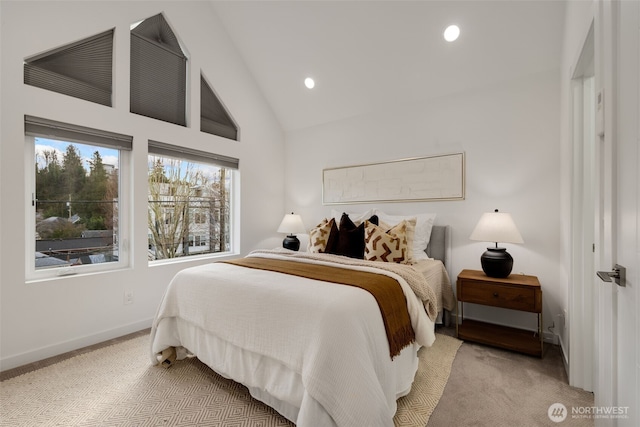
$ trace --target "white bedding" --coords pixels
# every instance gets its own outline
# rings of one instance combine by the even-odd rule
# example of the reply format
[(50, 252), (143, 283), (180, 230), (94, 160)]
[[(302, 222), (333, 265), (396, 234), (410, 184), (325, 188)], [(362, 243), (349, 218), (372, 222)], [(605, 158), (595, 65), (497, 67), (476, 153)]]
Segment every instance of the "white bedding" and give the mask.
[[(158, 364), (156, 355), (169, 347), (184, 347), (221, 375), (235, 380), (247, 386), (254, 397), (267, 403), (299, 426), (392, 426), (397, 398), (409, 392), (417, 367), (416, 353), (420, 346), (430, 346), (435, 339), (434, 325), (424, 310), (423, 301), (418, 299), (405, 280), (394, 273), (363, 266), (342, 266), (392, 276), (398, 280), (405, 294), (416, 340), (391, 361), (383, 323), (377, 303), (369, 293), (356, 287), (338, 285), (305, 278), (222, 263), (215, 263), (182, 270), (172, 281), (160, 306), (152, 328), (151, 361)], [(274, 253), (249, 255), (287, 259), (291, 257)], [(322, 263), (316, 260), (303, 259), (299, 262)]]
[(444, 265), (441, 261), (432, 259), (425, 259), (412, 264), (412, 267), (422, 274), (425, 278), (429, 285), (433, 290), (436, 296), (437, 310), (440, 315), (443, 309), (453, 311), (455, 308), (456, 301), (447, 271)]

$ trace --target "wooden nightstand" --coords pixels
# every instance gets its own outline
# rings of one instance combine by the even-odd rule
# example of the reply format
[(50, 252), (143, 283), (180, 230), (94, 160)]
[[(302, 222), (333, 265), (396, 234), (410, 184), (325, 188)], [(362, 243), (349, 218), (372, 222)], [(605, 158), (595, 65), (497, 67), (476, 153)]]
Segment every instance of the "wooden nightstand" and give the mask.
[[(506, 278), (492, 278), (485, 275), (483, 271), (471, 270), (463, 270), (457, 277), (457, 298), (461, 308), (460, 320), (456, 312), (456, 331), (458, 338), (499, 347), (532, 355), (542, 357), (543, 353), (542, 320), (542, 290), (537, 277), (517, 274), (513, 274)], [(472, 320), (464, 320), (464, 303), (470, 303), (536, 313), (538, 317), (538, 331), (534, 332)]]

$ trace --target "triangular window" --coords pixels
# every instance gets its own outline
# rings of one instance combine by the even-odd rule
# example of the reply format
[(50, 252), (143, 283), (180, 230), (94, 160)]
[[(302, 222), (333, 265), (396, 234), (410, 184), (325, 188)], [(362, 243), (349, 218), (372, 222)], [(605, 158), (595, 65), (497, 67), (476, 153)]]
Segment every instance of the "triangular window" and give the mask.
[(201, 131), (237, 141), (238, 139), (238, 129), (235, 123), (205, 79), (201, 74)]
[(24, 60), (24, 83), (30, 85), (89, 101), (112, 107), (112, 73), (113, 39), (114, 29), (105, 32)]
[(130, 99), (130, 112), (181, 125), (186, 127), (186, 69), (187, 59), (177, 38), (162, 14), (158, 14), (141, 22), (131, 30)]

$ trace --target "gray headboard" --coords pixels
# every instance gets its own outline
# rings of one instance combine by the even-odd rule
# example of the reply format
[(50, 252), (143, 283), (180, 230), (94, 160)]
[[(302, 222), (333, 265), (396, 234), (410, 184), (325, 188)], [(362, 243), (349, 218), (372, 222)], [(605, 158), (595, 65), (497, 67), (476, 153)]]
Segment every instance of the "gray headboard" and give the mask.
[(447, 246), (448, 244), (449, 226), (442, 226), (434, 225), (431, 234), (429, 243), (426, 249), (426, 253), (431, 257), (442, 261), (445, 266), (447, 266), (447, 254), (448, 250)]

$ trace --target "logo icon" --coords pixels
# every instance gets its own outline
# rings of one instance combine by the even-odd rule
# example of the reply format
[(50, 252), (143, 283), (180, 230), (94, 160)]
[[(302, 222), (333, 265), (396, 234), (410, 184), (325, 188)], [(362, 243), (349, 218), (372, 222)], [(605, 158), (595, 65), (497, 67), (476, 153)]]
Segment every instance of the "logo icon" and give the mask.
[(566, 406), (561, 403), (554, 403), (549, 407), (548, 412), (548, 416), (550, 420), (556, 423), (559, 423), (563, 421), (567, 418), (568, 412)]

